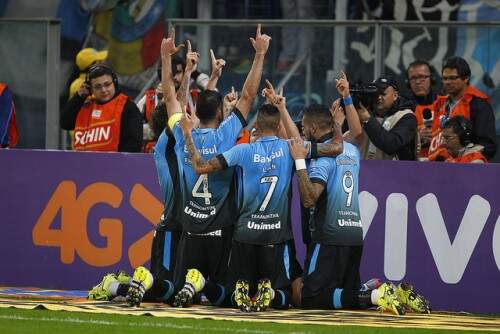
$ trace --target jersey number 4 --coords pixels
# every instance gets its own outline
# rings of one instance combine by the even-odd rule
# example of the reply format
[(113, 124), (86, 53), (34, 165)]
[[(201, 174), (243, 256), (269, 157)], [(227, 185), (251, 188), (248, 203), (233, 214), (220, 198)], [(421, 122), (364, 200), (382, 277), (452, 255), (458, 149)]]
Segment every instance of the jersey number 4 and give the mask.
[[(210, 205), (210, 199), (212, 198), (212, 194), (209, 192), (208, 181), (208, 174), (201, 174), (195, 184), (192, 190), (192, 196), (196, 198), (204, 198), (205, 203), (206, 205)], [(198, 190), (202, 190), (201, 192)]]

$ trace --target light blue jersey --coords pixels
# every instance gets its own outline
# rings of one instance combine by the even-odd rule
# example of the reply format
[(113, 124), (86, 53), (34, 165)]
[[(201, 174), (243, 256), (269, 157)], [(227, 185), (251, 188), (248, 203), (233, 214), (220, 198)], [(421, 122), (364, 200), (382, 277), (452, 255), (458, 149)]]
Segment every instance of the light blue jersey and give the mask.
[(164, 130), (156, 142), (153, 155), (164, 203), (164, 209), (160, 223), (157, 227), (158, 230), (181, 231), (181, 226), (178, 217), (180, 209), (180, 201), (175, 198), (174, 194), (179, 191), (178, 172), (178, 168), (177, 159), (174, 150), (175, 140), (172, 135), (168, 136)]
[[(203, 174), (199, 175), (194, 171), (180, 126), (177, 122), (173, 130), (176, 141), (175, 151), (178, 159), (180, 177), (182, 201), (182, 225), (187, 232), (200, 234), (214, 231), (233, 224), (236, 216), (236, 205), (234, 197), (234, 169), (229, 169), (209, 174)], [(208, 128), (200, 129), (193, 129), (192, 135), (195, 146), (204, 160), (208, 160), (228, 150), (235, 145), (239, 134), (246, 123), (244, 118), (239, 110), (234, 109), (232, 113), (221, 123), (217, 129)]]
[(359, 208), (358, 191), (360, 160), (360, 153), (357, 147), (344, 141), (343, 144), (343, 152), (335, 158), (331, 157), (322, 157), (311, 161), (309, 169), (309, 174), (311, 181), (323, 184), (325, 189), (316, 204), (315, 223), (315, 229), (312, 233), (313, 242), (328, 244), (349, 246), (362, 244), (362, 226)]
[(272, 136), (258, 139), (255, 143), (238, 145), (223, 154), (228, 167), (237, 166), (241, 169), (239, 189), (240, 193), (239, 209), (240, 215), (237, 221), (233, 238), (237, 241), (252, 244), (264, 245), (280, 243), (293, 238), (290, 221), (290, 209), (291, 181), (293, 170), (293, 160), (290, 154), (287, 141)]

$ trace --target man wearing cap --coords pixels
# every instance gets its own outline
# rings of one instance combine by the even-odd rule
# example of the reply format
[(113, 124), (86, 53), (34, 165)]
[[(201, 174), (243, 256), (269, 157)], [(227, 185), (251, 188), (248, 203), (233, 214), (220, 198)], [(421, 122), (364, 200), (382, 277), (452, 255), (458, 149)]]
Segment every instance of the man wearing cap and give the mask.
[(75, 95), (78, 90), (85, 81), (86, 74), (90, 66), (96, 63), (102, 62), (106, 60), (108, 55), (108, 51), (98, 51), (92, 48), (84, 48), (77, 54), (76, 59), (76, 64), (79, 69), (80, 73), (79, 77), (72, 82), (70, 86), (69, 95), (70, 98)]
[(378, 88), (378, 96), (375, 109), (377, 109), (370, 112), (363, 106), (358, 109), (359, 117), (364, 130), (365, 137), (360, 146), (363, 159), (406, 160), (416, 160), (416, 145), (417, 121), (413, 112), (414, 106), (414, 102), (398, 95), (399, 90), (397, 82), (391, 77), (387, 76), (383, 76), (372, 82)]

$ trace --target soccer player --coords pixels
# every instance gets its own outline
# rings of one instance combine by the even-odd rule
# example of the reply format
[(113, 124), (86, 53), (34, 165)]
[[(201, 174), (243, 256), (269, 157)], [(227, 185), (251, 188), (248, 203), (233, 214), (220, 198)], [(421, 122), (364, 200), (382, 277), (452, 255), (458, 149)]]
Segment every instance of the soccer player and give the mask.
[[(308, 152), (303, 146), (302, 139), (297, 138), (290, 143), (291, 152), (296, 162), (297, 173), (302, 202), (305, 207), (316, 207), (315, 225), (311, 233), (313, 245), (309, 250), (306, 260), (304, 282), (302, 293), (302, 307), (334, 309), (345, 308), (366, 308), (375, 305), (393, 312), (398, 315), (404, 314), (404, 307), (408, 304), (420, 311), (428, 311), (428, 303), (406, 286), (402, 286), (396, 292), (391, 284), (385, 283), (376, 289), (361, 290), (359, 269), (362, 252), (363, 236), (358, 197), (358, 189), (360, 158), (360, 152), (356, 146), (341, 138), (342, 153), (335, 158), (321, 157), (311, 161), (309, 168), (306, 168), (305, 162)], [(332, 118), (327, 108), (309, 108), (304, 114), (302, 123), (306, 139), (328, 142), (339, 141), (338, 137), (327, 136), (333, 127), (339, 132), (339, 124), (332, 124)], [(344, 73), (337, 82), (337, 89), (343, 98), (350, 131), (347, 139), (355, 143), (359, 137), (359, 121), (349, 93), (349, 85), (346, 77)], [(337, 104), (334, 114), (342, 111)], [(410, 294), (417, 299), (407, 298)], [(402, 299), (397, 299), (400, 293)]]
[[(196, 149), (191, 136), (192, 123), (187, 116), (181, 121), (185, 139), (194, 169), (200, 174), (217, 172), (235, 166), (241, 169), (241, 177), (238, 184), (239, 190), (239, 216), (236, 222), (231, 251), (228, 288), (235, 286), (233, 298), (235, 304), (243, 311), (262, 311), (270, 307), (282, 309), (288, 308), (290, 299), (291, 289), (290, 264), (291, 259), (290, 250), (293, 239), (290, 218), (291, 179), (293, 170), (293, 163), (286, 141), (277, 137), (280, 126), (280, 113), (276, 107), (270, 104), (265, 104), (259, 108), (255, 127), (260, 137), (253, 143), (235, 146), (229, 150), (208, 160), (204, 160)], [(257, 293), (253, 304), (249, 296), (249, 291)]]
[[(176, 97), (171, 70), (171, 55), (178, 51), (179, 47), (175, 45), (175, 31), (172, 31), (171, 37), (163, 40), (161, 48), (162, 60), (162, 84), (164, 91), (164, 98), (169, 114), (169, 125), (177, 142), (175, 148), (179, 163), (180, 185), (182, 200), (182, 212), (181, 219), (183, 230), (180, 243), (179, 256), (175, 275), (176, 289), (181, 288), (174, 298), (173, 306), (185, 306), (190, 303), (195, 293), (202, 291), (215, 306), (222, 302), (225, 295), (225, 290), (222, 283), (226, 273), (236, 211), (233, 186), (234, 170), (230, 169), (211, 174), (197, 175), (191, 165), (181, 129), (178, 123), (183, 112)], [(246, 119), (256, 95), (262, 73), (264, 58), (269, 46), (270, 37), (261, 33), (261, 28), (258, 24), (256, 38), (250, 38), (255, 51), (253, 64), (243, 87), (242, 93), (232, 113), (223, 122), (222, 98), (217, 91), (205, 91), (200, 94), (195, 114), (201, 124), (193, 132), (194, 144), (204, 158), (208, 159), (228, 150), (235, 145), (239, 133), (246, 124)], [(210, 279), (205, 281), (204, 276)], [(193, 56), (188, 52), (188, 57)], [(198, 59), (193, 57), (193, 62)]]
[(173, 278), (178, 245), (182, 229), (178, 217), (181, 211), (179, 198), (175, 196), (179, 191), (179, 180), (176, 156), (174, 152), (175, 140), (171, 132), (165, 128), (167, 113), (165, 105), (162, 101), (157, 105), (153, 114), (153, 130), (160, 132), (154, 151), (154, 160), (165, 205), (164, 210), (154, 234), (151, 252), (151, 272), (142, 266), (135, 269), (132, 277), (123, 272), (116, 274), (107, 274), (102, 281), (89, 292), (89, 299), (104, 300), (110, 300), (118, 295), (126, 297), (129, 306), (139, 306), (142, 300), (153, 301), (170, 302), (174, 292)]

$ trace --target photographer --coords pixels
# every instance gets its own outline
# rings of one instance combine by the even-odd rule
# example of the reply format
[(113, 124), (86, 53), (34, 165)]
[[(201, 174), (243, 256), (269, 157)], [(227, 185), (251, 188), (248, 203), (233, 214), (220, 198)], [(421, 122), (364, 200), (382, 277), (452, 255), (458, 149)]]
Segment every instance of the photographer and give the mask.
[(362, 104), (358, 108), (359, 117), (366, 135), (365, 139), (360, 147), (364, 159), (403, 160), (416, 160), (416, 145), (417, 123), (416, 117), (413, 113), (414, 106), (414, 102), (399, 95), (397, 82), (392, 77), (380, 77), (372, 83), (377, 89), (377, 99), (375, 105), (370, 109), (376, 109), (369, 112)]

